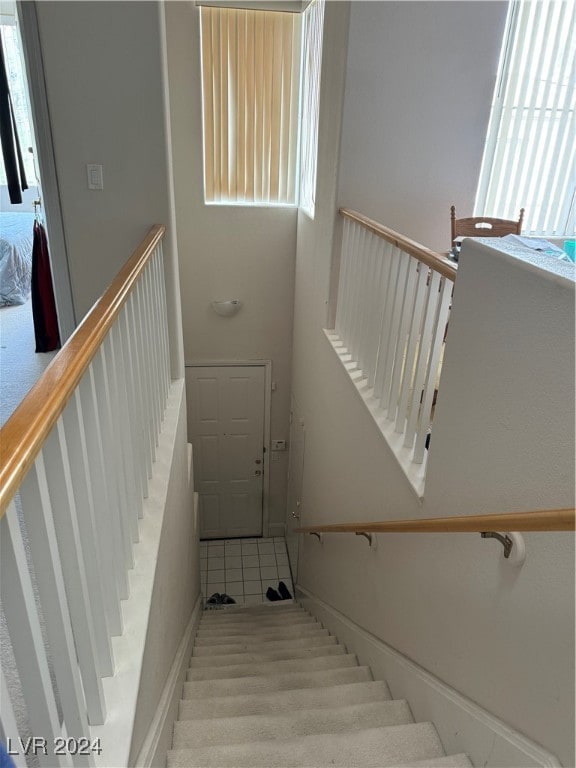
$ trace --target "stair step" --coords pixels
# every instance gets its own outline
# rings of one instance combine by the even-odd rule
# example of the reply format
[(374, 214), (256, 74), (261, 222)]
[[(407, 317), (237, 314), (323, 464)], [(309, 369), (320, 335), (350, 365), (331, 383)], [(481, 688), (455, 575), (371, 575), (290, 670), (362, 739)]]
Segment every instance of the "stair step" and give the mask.
[(245, 716), (265, 714), (283, 713), (292, 714), (295, 710), (306, 709), (333, 708), (335, 700), (343, 706), (391, 700), (391, 694), (385, 681), (370, 681), (336, 685), (329, 687), (308, 688), (285, 690), (264, 694), (234, 695), (200, 699), (184, 699), (180, 701), (179, 720), (223, 718), (236, 716), (240, 712)]
[(264, 629), (260, 631), (227, 634), (226, 630), (225, 632), (207, 635), (197, 635), (194, 642), (198, 645), (229, 644), (247, 642), (260, 642), (270, 640), (277, 640), (286, 638), (316, 636), (322, 634), (328, 635), (327, 630), (322, 629), (320, 624), (316, 623), (311, 625), (304, 625), (296, 627), (289, 627), (277, 629)]
[(314, 647), (291, 648), (265, 652), (244, 652), (214, 656), (193, 656), (190, 661), (190, 669), (237, 665), (242, 664), (253, 664), (267, 662), (319, 657), (326, 656), (341, 655), (345, 653), (345, 647), (335, 644), (327, 644)]
[(372, 675), (368, 666), (355, 666), (350, 668), (326, 670), (315, 672), (309, 672), (291, 673), (263, 676), (188, 682), (184, 683), (184, 698), (195, 699), (206, 697), (211, 697), (250, 694), (255, 693), (268, 693), (274, 691), (338, 685), (345, 683), (372, 681)]
[(259, 676), (264, 677), (271, 675), (280, 675), (290, 673), (302, 673), (310, 671), (339, 669), (358, 666), (357, 656), (353, 654), (340, 654), (342, 655), (300, 659), (291, 659), (258, 663), (238, 664), (227, 666), (214, 666), (206, 668), (197, 668), (189, 669), (187, 673), (187, 681), (207, 681), (223, 679), (232, 679)]
[(210, 746), (292, 738), (305, 735), (350, 732), (369, 728), (412, 723), (413, 719), (407, 702), (403, 700), (389, 701), (328, 708), (299, 710), (295, 712), (272, 715), (243, 716), (240, 710), (239, 716), (196, 721), (184, 720), (175, 723), (173, 742), (173, 749)]
[(198, 633), (202, 633), (237, 632), (251, 631), (256, 630), (260, 631), (291, 626), (299, 626), (309, 624), (318, 623), (314, 617), (304, 613), (291, 617), (285, 616), (265, 618), (257, 620), (236, 621), (230, 620), (219, 622), (200, 622), (198, 629)]
[(295, 622), (281, 622), (270, 620), (263, 624), (249, 622), (243, 623), (225, 624), (224, 626), (206, 627), (200, 625), (197, 631), (197, 637), (204, 637), (230, 635), (257, 634), (269, 634), (276, 633), (280, 634), (286, 631), (306, 631), (310, 628), (320, 628), (321, 624), (312, 617), (306, 617)]
[(201, 618), (201, 625), (222, 625), (226, 623), (233, 622), (238, 623), (247, 622), (289, 621), (303, 616), (308, 617), (312, 616), (308, 612), (300, 608), (293, 607), (293, 609), (276, 612), (272, 611), (262, 612), (258, 614), (247, 614), (239, 612), (228, 614), (225, 612), (205, 612)]
[(314, 766), (327, 765), (343, 768), (381, 768), (388, 766), (412, 765), (414, 761), (444, 756), (444, 751), (434, 726), (430, 723), (415, 723), (411, 724), (365, 729), (355, 732), (311, 735), (288, 739), (186, 749), (180, 749), (168, 751), (167, 768), (272, 768), (289, 768), (310, 765), (312, 755)]
[(195, 646), (193, 650), (193, 657), (216, 656), (247, 652), (254, 653), (262, 653), (300, 648), (310, 648), (330, 644), (337, 644), (337, 638), (328, 634), (328, 630), (323, 630), (316, 636), (309, 635), (301, 638), (296, 637), (281, 640), (273, 639), (261, 641), (250, 639), (237, 643)]
[(280, 601), (263, 603), (252, 606), (228, 605), (213, 609), (206, 608), (203, 612), (204, 616), (209, 615), (221, 616), (226, 614), (239, 613), (254, 615), (258, 615), (262, 613), (272, 611), (281, 612), (294, 609), (302, 610), (301, 606), (292, 599)]

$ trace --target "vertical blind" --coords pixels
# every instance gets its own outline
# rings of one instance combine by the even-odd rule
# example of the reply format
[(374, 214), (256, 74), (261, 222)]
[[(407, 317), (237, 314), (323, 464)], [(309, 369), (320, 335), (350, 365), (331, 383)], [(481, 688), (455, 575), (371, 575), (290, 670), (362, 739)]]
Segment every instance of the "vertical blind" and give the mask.
[(300, 207), (313, 218), (315, 210), (317, 166), (318, 131), (323, 30), (324, 8), (324, 0), (314, 0), (304, 14), (303, 49), (303, 75), (300, 184)]
[(575, 231), (576, 154), (575, 103), (576, 3), (564, 0), (515, 0), (510, 5), (505, 36), (476, 201), (475, 214), (515, 219), (521, 206), (525, 208), (525, 233), (561, 236)]
[(294, 204), (296, 194), (295, 171), (298, 140), (298, 109), (300, 50), (300, 15), (291, 13), (201, 7), (201, 22), (205, 202), (234, 203)]

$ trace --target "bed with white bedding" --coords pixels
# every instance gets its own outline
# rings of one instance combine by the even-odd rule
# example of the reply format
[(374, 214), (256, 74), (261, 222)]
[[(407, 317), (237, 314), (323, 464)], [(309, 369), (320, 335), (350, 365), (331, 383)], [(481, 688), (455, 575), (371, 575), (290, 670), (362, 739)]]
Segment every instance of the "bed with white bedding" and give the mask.
[(18, 304), (23, 304), (30, 295), (34, 215), (32, 212), (4, 212), (0, 213), (0, 306)]

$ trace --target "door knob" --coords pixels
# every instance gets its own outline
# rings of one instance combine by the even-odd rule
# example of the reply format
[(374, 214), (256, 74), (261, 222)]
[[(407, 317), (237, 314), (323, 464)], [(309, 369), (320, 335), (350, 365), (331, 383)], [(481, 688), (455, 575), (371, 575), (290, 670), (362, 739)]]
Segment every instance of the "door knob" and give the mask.
[(254, 472), (254, 476), (261, 476), (262, 474), (261, 470), (255, 470)]

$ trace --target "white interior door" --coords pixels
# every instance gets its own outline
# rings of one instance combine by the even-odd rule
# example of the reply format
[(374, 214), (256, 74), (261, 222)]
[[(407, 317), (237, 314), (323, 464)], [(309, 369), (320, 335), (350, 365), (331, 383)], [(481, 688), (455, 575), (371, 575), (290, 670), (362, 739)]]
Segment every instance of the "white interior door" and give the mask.
[(194, 448), (194, 465), (195, 489), (199, 494), (200, 534), (202, 538), (225, 538), (262, 535), (264, 447), (265, 366), (208, 366), (186, 368), (188, 416), (188, 434)]

